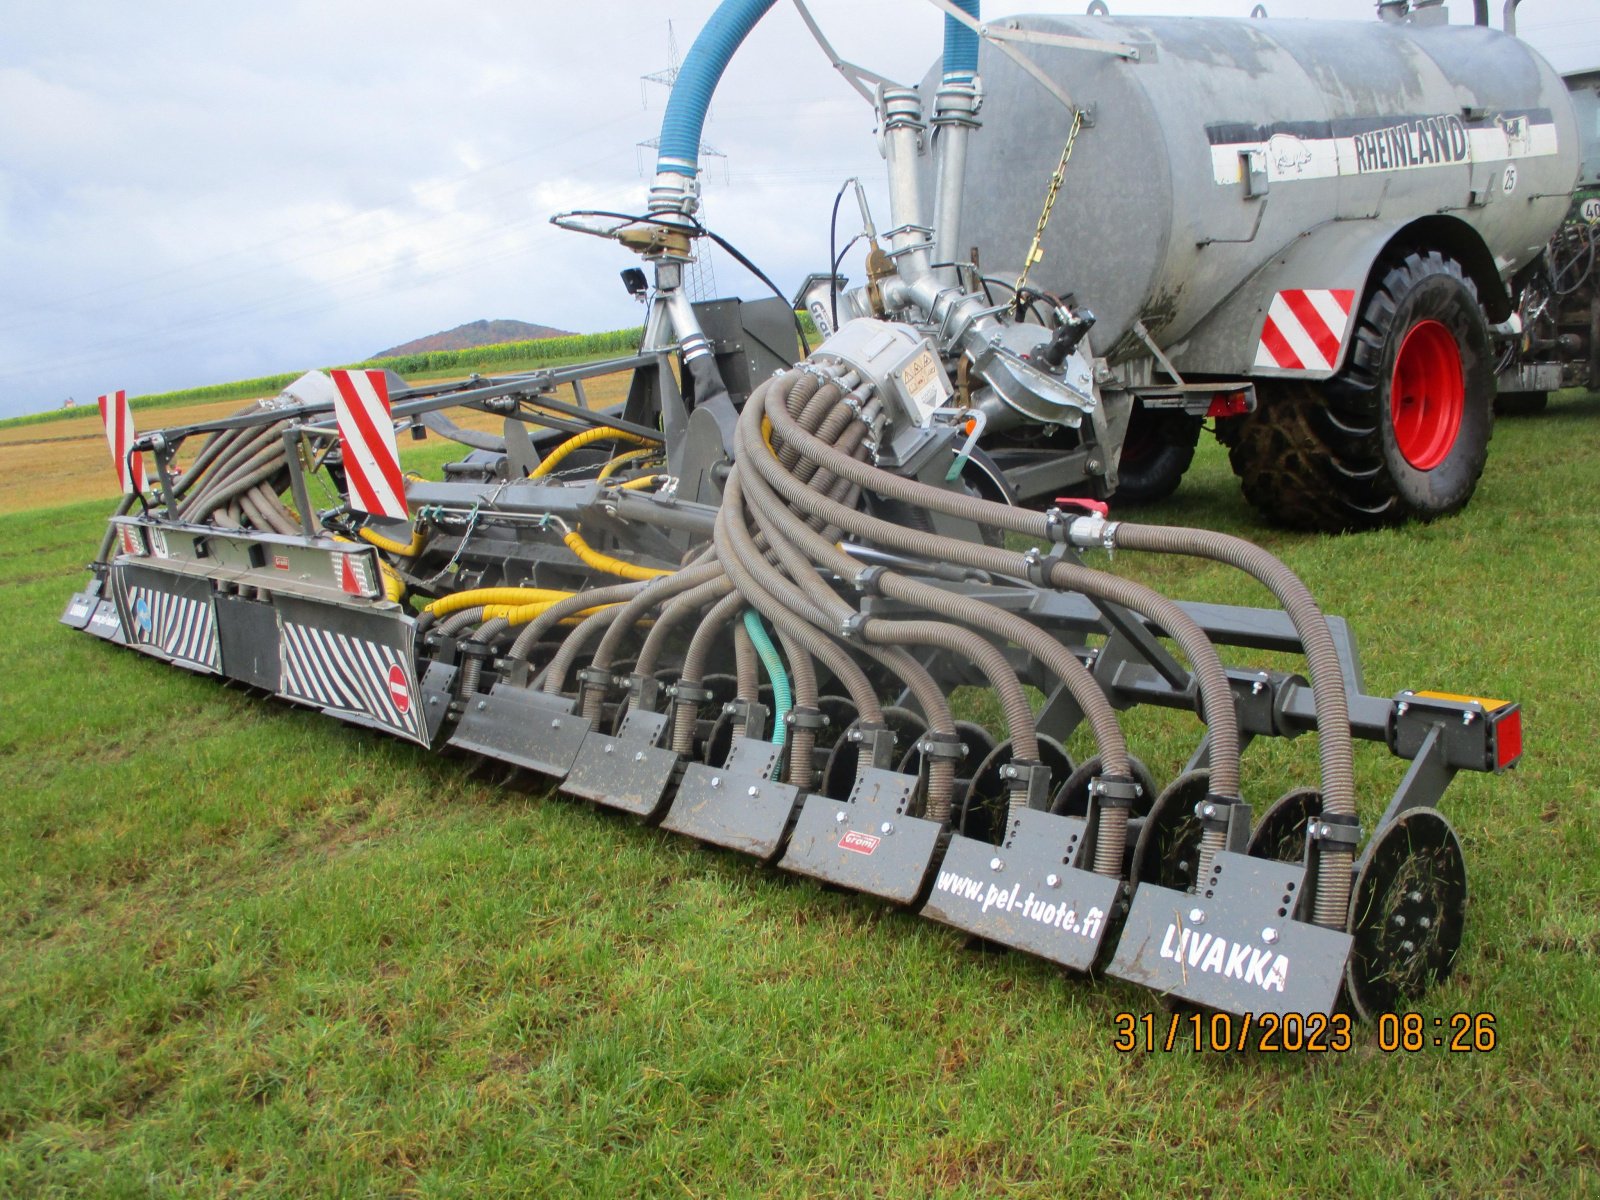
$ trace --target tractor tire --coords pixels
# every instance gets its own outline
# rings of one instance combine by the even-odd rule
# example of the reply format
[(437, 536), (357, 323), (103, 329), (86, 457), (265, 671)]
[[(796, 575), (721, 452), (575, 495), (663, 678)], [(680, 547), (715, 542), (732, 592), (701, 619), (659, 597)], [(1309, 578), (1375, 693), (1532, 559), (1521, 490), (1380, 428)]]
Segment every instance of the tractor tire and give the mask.
[(1496, 416), (1524, 416), (1542, 413), (1547, 407), (1549, 395), (1548, 391), (1534, 391), (1530, 392), (1498, 393), (1494, 402), (1494, 412)]
[(1230, 424), (1230, 462), (1249, 501), (1271, 519), (1291, 527), (1332, 532), (1375, 528), (1414, 519), (1426, 521), (1459, 511), (1470, 499), (1485, 464), (1493, 419), (1494, 377), (1488, 329), (1473, 285), (1455, 260), (1431, 252), (1411, 255), (1388, 271), (1363, 308), (1346, 367), (1324, 386), (1298, 381), (1258, 381), (1258, 411)]
[(1136, 400), (1131, 414), (1118, 465), (1118, 484), (1113, 498), (1122, 503), (1141, 504), (1165, 499), (1176, 490), (1192, 461), (1204, 418), (1189, 415), (1179, 410), (1148, 410)]

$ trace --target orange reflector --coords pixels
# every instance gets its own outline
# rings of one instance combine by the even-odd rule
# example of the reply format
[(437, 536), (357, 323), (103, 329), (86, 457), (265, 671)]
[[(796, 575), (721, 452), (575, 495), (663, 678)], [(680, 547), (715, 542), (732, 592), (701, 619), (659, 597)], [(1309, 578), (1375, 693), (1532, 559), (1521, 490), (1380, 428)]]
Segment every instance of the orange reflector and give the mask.
[[(1515, 764), (1523, 752), (1522, 711), (1518, 703), (1508, 700), (1434, 691), (1419, 691), (1412, 693), (1403, 693), (1401, 697), (1410, 696), (1420, 701), (1439, 701), (1449, 704), (1478, 706), (1486, 715), (1485, 723), (1492, 748), (1494, 763), (1491, 769), (1498, 772)], [(1469, 722), (1473, 714), (1469, 711), (1463, 715)]]
[(1475, 703), (1491, 713), (1512, 703), (1510, 700), (1485, 698), (1477, 696), (1429, 691), (1419, 691), (1413, 694), (1420, 698), (1435, 699), (1458, 703)]

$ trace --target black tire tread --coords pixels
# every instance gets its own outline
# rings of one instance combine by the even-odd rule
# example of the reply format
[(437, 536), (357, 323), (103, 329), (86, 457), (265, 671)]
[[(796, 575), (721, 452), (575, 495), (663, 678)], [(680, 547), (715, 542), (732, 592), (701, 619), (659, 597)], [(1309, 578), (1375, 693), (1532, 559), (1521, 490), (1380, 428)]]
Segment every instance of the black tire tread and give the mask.
[(1257, 380), (1258, 406), (1254, 414), (1229, 423), (1229, 459), (1248, 501), (1272, 520), (1293, 528), (1326, 532), (1361, 530), (1398, 524), (1410, 519), (1428, 520), (1459, 510), (1470, 497), (1484, 466), (1485, 450), (1470, 454), (1463, 466), (1468, 476), (1463, 495), (1426, 508), (1408, 500), (1398, 487), (1385, 452), (1381, 365), (1401, 298), (1432, 276), (1452, 276), (1476, 302), (1476, 288), (1457, 262), (1438, 253), (1410, 254), (1389, 269), (1363, 308), (1345, 369), (1329, 382), (1273, 379)]
[(1192, 462), (1204, 420), (1178, 410), (1147, 410), (1137, 406), (1130, 420), (1130, 434), (1135, 422), (1142, 422), (1138, 444), (1142, 446), (1142, 453), (1129, 455), (1130, 442), (1126, 438), (1118, 469), (1118, 485), (1113, 498), (1123, 504), (1144, 504), (1162, 500), (1174, 493)]

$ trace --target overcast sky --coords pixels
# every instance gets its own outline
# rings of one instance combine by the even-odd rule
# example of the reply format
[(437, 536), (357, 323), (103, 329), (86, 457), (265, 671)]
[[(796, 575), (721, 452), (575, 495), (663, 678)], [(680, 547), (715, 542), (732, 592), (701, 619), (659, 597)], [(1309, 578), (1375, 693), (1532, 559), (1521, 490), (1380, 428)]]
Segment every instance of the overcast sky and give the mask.
[[(637, 323), (642, 310), (623, 293), (616, 273), (638, 261), (612, 243), (554, 229), (546, 219), (563, 208), (641, 208), (653, 155), (636, 144), (657, 134), (667, 92), (640, 79), (669, 65), (669, 19), (682, 56), (716, 0), (592, 0), (584, 4), (489, 0), (462, 5), (400, 0), (277, 0), (275, 4), (57, 3), (9, 5), (0, 50), (0, 416), (51, 408), (120, 387), (137, 394), (355, 360), (397, 343), (479, 318), (513, 318), (587, 332)], [(830, 70), (788, 3), (780, 2), (735, 58), (715, 101), (704, 139), (727, 157), (707, 158), (706, 219), (789, 289), (826, 262), (828, 208), (842, 180), (858, 173), (882, 196), (870, 109)], [(940, 52), (942, 18), (925, 0), (812, 0), (812, 8), (844, 57), (897, 79), (916, 81)], [(1520, 30), (1562, 70), (1600, 63), (1600, 5), (1594, 0), (1526, 0)], [(1190, 4), (1109, 0), (1114, 13), (1246, 16), (1253, 0), (1207, 0)], [(1373, 17), (1364, 0), (1265, 0), (1272, 17)], [(720, 255), (712, 265), (722, 292), (757, 297), (761, 288)], [(1082, 1), (986, 6), (986, 16), (1019, 11), (1082, 13)], [(1454, 0), (1453, 19), (1471, 21), (1471, 3)]]

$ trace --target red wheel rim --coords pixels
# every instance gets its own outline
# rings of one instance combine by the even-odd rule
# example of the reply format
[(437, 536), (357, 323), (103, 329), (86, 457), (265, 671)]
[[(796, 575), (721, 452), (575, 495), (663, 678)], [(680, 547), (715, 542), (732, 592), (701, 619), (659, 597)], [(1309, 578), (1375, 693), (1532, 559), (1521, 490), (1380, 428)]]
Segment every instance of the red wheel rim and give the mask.
[(1445, 459), (1456, 441), (1465, 407), (1464, 377), (1459, 350), (1451, 332), (1439, 321), (1427, 320), (1418, 323), (1406, 333), (1395, 361), (1390, 388), (1390, 416), (1397, 446), (1406, 461), (1417, 470), (1431, 470)]

